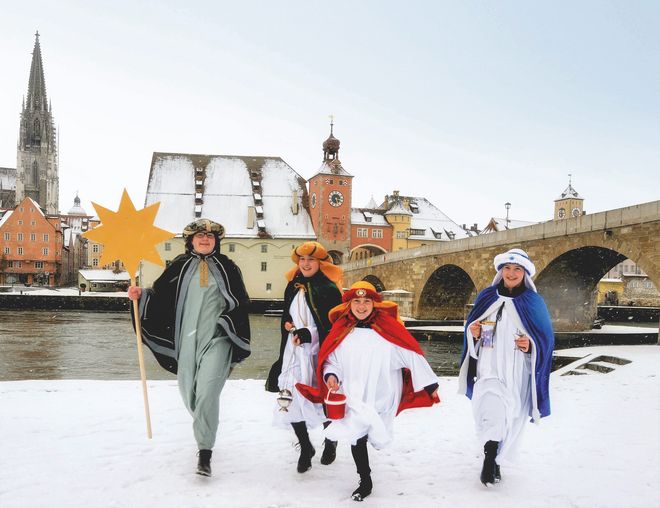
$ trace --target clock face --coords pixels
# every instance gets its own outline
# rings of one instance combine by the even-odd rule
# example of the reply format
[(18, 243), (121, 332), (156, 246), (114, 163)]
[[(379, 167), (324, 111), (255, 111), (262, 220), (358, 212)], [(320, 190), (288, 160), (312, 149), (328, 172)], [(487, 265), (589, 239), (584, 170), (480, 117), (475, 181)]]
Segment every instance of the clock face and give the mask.
[(330, 205), (334, 206), (335, 207), (341, 206), (344, 200), (344, 196), (343, 195), (340, 191), (334, 190), (329, 193), (328, 198)]
[(578, 207), (572, 209), (572, 216), (574, 217), (578, 217), (580, 215), (580, 211)]
[(311, 198), (311, 204), (312, 208), (315, 208), (317, 203), (317, 198), (316, 193), (312, 193)]
[(560, 208), (558, 211), (558, 217), (560, 218), (564, 218), (566, 214), (566, 212), (564, 208)]

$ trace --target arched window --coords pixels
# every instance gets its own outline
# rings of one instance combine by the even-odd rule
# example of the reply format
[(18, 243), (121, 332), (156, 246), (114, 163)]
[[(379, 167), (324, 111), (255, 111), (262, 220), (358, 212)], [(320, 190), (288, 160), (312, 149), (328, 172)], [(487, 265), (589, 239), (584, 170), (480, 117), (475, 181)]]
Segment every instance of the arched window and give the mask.
[(34, 121), (33, 125), (34, 129), (34, 137), (36, 138), (40, 138), (41, 136), (41, 126), (38, 118), (35, 118)]
[(35, 160), (32, 165), (31, 171), (28, 171), (27, 178), (27, 184), (31, 186), (36, 187), (38, 182), (38, 178), (39, 172), (38, 162)]

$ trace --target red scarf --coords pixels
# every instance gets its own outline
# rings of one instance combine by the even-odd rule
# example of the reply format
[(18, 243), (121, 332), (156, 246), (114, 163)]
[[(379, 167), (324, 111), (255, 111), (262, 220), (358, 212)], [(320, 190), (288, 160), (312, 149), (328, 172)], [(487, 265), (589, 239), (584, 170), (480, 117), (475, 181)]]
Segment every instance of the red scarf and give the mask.
[[(318, 357), (317, 376), (317, 387), (297, 383), (296, 387), (304, 397), (315, 403), (322, 403), (327, 394), (328, 389), (323, 377), (323, 365), (328, 357), (342, 342), (358, 323), (357, 319), (350, 311), (350, 306), (347, 306), (346, 310), (339, 315), (334, 322), (332, 328), (321, 346)], [(423, 351), (416, 340), (388, 309), (375, 308), (365, 321), (381, 337), (395, 345), (424, 356)], [(437, 393), (433, 398), (425, 389), (414, 393), (410, 370), (402, 368), (403, 384), (403, 389), (400, 403), (397, 411), (397, 415), (403, 410), (416, 407), (428, 407), (440, 402)], [(392, 311), (396, 313), (396, 307)]]

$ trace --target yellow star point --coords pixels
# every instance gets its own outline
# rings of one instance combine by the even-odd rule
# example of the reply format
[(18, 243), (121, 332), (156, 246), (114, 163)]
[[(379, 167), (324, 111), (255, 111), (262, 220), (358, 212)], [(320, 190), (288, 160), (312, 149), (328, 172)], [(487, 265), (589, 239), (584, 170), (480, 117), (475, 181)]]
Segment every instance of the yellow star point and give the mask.
[(141, 260), (147, 260), (163, 267), (163, 261), (156, 249), (156, 245), (176, 235), (153, 225), (160, 203), (155, 203), (137, 211), (125, 189), (124, 188), (118, 211), (115, 212), (93, 202), (94, 208), (101, 221), (101, 225), (82, 234), (86, 238), (104, 246), (100, 264), (105, 265), (118, 259), (122, 261), (132, 278), (137, 270)]

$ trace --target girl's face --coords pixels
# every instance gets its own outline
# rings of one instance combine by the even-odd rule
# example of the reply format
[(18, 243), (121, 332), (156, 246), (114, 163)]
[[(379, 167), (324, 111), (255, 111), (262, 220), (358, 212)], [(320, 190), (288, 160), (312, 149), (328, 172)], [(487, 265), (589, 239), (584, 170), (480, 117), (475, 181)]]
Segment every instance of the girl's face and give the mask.
[(515, 264), (505, 264), (502, 269), (502, 275), (504, 286), (508, 289), (512, 289), (520, 285), (524, 278), (525, 272), (523, 267), (519, 265)]
[(216, 242), (215, 235), (210, 232), (198, 232), (193, 235), (192, 241), (192, 245), (195, 252), (202, 255), (208, 255), (214, 250)]
[(311, 256), (304, 255), (300, 257), (298, 264), (300, 270), (304, 277), (311, 277), (317, 273), (319, 269), (320, 264), (319, 260)]
[(372, 313), (373, 309), (373, 300), (369, 298), (356, 298), (351, 300), (350, 308), (354, 316), (359, 320), (364, 320)]

